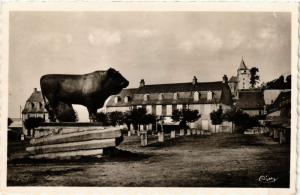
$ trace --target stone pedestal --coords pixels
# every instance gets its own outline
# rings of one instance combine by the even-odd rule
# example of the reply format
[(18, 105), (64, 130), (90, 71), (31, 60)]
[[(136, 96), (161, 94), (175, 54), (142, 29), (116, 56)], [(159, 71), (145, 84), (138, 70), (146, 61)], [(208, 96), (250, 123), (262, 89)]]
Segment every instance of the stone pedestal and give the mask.
[(131, 131), (129, 129), (128, 131), (128, 137), (132, 136), (131, 135)]
[(159, 132), (158, 135), (158, 142), (164, 142), (164, 133), (163, 132)]
[(180, 129), (180, 136), (184, 136), (184, 129)]
[(197, 135), (200, 135), (201, 134), (201, 130), (199, 129), (197, 129), (196, 132)]
[(171, 138), (175, 138), (176, 136), (176, 132), (177, 131), (173, 130), (171, 132)]
[(44, 125), (37, 128), (35, 130), (34, 138), (30, 139), (30, 144), (25, 150), (30, 154), (29, 158), (41, 159), (43, 158), (48, 159), (52, 159), (79, 158), (82, 156), (99, 156), (103, 155), (103, 151), (109, 148), (113, 148), (120, 144), (123, 140), (121, 132), (121, 128), (117, 127), (104, 127), (97, 124), (89, 123), (45, 123)]
[(196, 129), (192, 129), (192, 135), (195, 135), (196, 133)]
[(148, 144), (147, 139), (147, 132), (145, 131), (146, 132), (141, 132), (141, 137), (140, 135), (141, 139), (141, 146), (146, 146)]
[(187, 135), (190, 136), (191, 134), (191, 129), (187, 129)]

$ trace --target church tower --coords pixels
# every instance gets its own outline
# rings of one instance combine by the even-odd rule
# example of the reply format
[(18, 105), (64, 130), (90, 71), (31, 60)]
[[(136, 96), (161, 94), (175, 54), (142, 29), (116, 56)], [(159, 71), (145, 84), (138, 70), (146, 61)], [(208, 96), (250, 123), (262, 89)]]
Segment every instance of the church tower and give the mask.
[(237, 79), (238, 85), (237, 89), (239, 90), (248, 89), (250, 88), (250, 71), (246, 66), (244, 60), (242, 59), (239, 67), (237, 71)]

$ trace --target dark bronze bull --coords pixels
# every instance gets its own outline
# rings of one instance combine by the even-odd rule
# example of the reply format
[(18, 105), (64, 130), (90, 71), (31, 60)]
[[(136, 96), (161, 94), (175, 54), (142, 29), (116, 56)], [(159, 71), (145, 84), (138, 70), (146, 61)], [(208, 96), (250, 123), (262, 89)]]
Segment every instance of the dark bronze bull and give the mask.
[(122, 89), (127, 87), (129, 83), (119, 72), (111, 68), (106, 71), (96, 71), (88, 74), (80, 75), (52, 74), (42, 76), (40, 80), (41, 89), (46, 106), (46, 108), (49, 113), (49, 119), (52, 121), (56, 121), (57, 115), (59, 112), (59, 107), (65, 103), (64, 107), (72, 109), (72, 104), (78, 104), (87, 107), (89, 115), (91, 121), (95, 121), (97, 109), (103, 107), (105, 100), (111, 95), (118, 94)]

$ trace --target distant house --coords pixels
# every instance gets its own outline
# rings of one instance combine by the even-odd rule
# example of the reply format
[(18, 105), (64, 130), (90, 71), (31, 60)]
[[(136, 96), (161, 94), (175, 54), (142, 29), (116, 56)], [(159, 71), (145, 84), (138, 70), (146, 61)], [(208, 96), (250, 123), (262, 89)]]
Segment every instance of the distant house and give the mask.
[(246, 90), (244, 91), (240, 91), (239, 94), (239, 99), (237, 99), (236, 103), (236, 107), (239, 109), (243, 110), (244, 112), (249, 114), (251, 116), (255, 116), (262, 115), (264, 114), (265, 104), (263, 94), (264, 93), (260, 90)]
[(133, 108), (142, 107), (146, 108), (147, 112), (158, 116), (162, 116), (165, 118), (170, 118), (172, 114), (173, 110), (186, 108), (198, 110), (201, 115), (201, 119), (199, 121), (201, 128), (205, 130), (211, 130), (214, 128), (210, 120), (210, 113), (214, 110), (218, 110), (221, 106), (224, 111), (231, 108), (232, 104), (232, 97), (230, 89), (227, 82), (227, 76), (223, 81), (211, 82), (198, 82), (196, 77), (194, 77), (192, 82), (182, 83), (156, 84), (146, 85), (144, 80), (142, 78), (139, 88), (123, 89), (120, 94), (116, 95), (110, 97), (106, 104), (106, 112), (119, 111), (126, 111)]
[(20, 118), (11, 118), (12, 122), (11, 123), (8, 127), (8, 137), (9, 141), (13, 140), (16, 141), (14, 140), (19, 140), (21, 139), (21, 135), (23, 130), (22, 119)]
[(268, 113), (266, 116), (265, 125), (270, 128), (271, 133), (274, 139), (278, 139), (279, 137), (279, 143), (285, 143), (290, 141), (291, 125), (291, 89), (282, 91), (273, 103), (267, 107), (267, 111)]
[(25, 104), (24, 108), (22, 111), (22, 115), (23, 121), (30, 117), (40, 117), (45, 119), (45, 121), (48, 121), (48, 113), (46, 109), (45, 108), (45, 104), (42, 95), (41, 91), (38, 91), (35, 87), (33, 92), (27, 100)]
[[(24, 108), (22, 111), (22, 116), (23, 124), (25, 120), (31, 117), (37, 118), (38, 117), (45, 119), (46, 123), (47, 122), (49, 121), (48, 114), (47, 110), (45, 108), (45, 104), (42, 95), (41, 91), (38, 91), (35, 87), (33, 91), (33, 92), (27, 100), (25, 104)], [(24, 128), (23, 129), (23, 133), (24, 135), (28, 135), (28, 131)]]
[(268, 120), (272, 120), (276, 121), (280, 123), (284, 121), (286, 122), (284, 123), (290, 123), (291, 115), (291, 90), (285, 90), (283, 91), (282, 91), (273, 103), (267, 107), (267, 116)]

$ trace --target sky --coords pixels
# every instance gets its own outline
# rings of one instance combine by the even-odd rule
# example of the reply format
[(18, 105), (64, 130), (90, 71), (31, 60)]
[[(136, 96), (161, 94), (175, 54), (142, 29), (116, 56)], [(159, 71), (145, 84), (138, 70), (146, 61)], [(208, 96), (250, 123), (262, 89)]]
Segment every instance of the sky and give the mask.
[[(138, 87), (140, 79), (144, 79), (147, 84), (152, 84), (182, 82), (192, 82), (193, 75), (197, 77), (199, 82), (220, 81), (225, 73), (229, 77), (236, 76), (236, 72), (242, 58), (243, 58), (248, 68), (258, 67), (261, 82), (273, 80), (283, 74), (289, 74), (291, 69), (291, 14), (282, 12), (168, 12), (61, 12), (17, 11), (10, 13), (9, 29), (9, 117), (20, 117), (20, 106), (24, 107), (26, 101), (33, 91), (33, 87), (40, 89), (39, 80), (42, 75), (53, 73), (66, 74), (83, 74), (98, 70), (105, 70), (111, 67), (119, 71), (130, 82), (129, 87)], [(82, 107), (76, 106), (80, 119), (87, 119), (87, 111)]]

